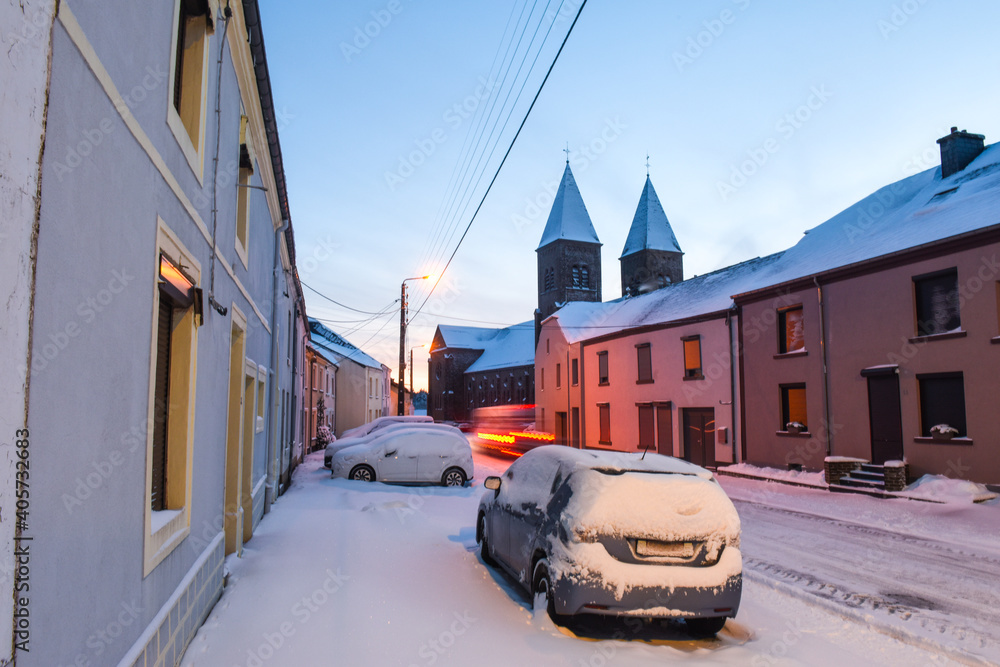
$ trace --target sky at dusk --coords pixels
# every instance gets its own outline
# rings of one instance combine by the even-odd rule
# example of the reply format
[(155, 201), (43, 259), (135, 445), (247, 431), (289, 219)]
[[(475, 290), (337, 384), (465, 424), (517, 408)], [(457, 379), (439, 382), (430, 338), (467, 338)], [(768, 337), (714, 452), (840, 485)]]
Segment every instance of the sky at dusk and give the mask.
[[(1000, 49), (997, 44), (1000, 4), (986, 0), (816, 3), (725, 0), (710, 2), (589, 0), (507, 161), (444, 277), (410, 326), (407, 348), (430, 342), (437, 324), (507, 325), (531, 319), (537, 300), (535, 252), (567, 156), (603, 247), (603, 300), (621, 296), (618, 262), (648, 169), (684, 255), (686, 278), (786, 248), (812, 228), (881, 186), (940, 163), (936, 140), (954, 126), (985, 135), (987, 145), (1000, 138)], [(471, 2), (412, 0), (264, 1), (260, 9), (276, 106), (301, 280), (342, 305), (336, 305), (305, 288), (307, 311), (393, 369), (398, 365), (399, 288), (403, 279), (441, 271), (472, 216), (576, 14), (581, 0)], [(410, 312), (425, 302), (431, 281), (411, 281)], [(426, 387), (426, 349), (415, 350), (415, 387)]]

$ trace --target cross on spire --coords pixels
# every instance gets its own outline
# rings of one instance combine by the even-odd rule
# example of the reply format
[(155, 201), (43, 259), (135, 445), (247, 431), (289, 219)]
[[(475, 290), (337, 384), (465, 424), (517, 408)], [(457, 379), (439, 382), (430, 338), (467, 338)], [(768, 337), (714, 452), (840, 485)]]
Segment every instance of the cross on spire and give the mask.
[(569, 147), (568, 140), (566, 143), (566, 148), (562, 151), (566, 153), (566, 163), (568, 166), (569, 162), (569, 151), (570, 153)]
[(647, 177), (649, 174), (649, 170), (650, 166), (649, 159), (650, 155), (649, 157), (648, 151), (646, 157), (646, 161)]

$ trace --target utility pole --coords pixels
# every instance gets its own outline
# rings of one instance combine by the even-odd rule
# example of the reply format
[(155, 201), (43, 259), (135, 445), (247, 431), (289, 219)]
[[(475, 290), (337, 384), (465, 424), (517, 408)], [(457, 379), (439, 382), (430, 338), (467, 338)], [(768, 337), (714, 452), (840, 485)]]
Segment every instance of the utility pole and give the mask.
[(407, 301), (407, 293), (406, 282), (413, 280), (425, 280), (433, 277), (430, 275), (421, 276), (404, 279), (401, 286), (400, 327), (399, 358), (399, 363), (397, 387), (398, 400), (397, 401), (397, 415), (404, 415), (404, 395), (405, 385), (406, 351)]

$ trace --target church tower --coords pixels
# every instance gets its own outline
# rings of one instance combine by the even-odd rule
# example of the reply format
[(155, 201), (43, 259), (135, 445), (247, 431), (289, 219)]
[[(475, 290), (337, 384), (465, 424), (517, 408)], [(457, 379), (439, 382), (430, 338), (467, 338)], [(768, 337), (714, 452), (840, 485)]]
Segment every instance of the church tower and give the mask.
[(602, 298), (601, 283), (601, 245), (581, 196), (567, 160), (566, 166), (537, 250), (538, 308), (535, 321), (539, 323), (567, 302), (576, 301), (600, 302)]
[(622, 296), (636, 295), (658, 289), (669, 284), (681, 282), (683, 278), (682, 252), (648, 175), (620, 259)]

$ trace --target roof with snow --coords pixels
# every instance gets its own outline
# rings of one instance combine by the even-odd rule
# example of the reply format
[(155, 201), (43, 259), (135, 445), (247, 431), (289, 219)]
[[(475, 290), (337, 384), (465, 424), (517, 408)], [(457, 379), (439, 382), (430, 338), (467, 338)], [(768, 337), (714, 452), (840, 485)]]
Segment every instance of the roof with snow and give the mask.
[(783, 253), (756, 258), (674, 284), (643, 295), (601, 303), (587, 302), (570, 302), (548, 318), (557, 320), (567, 341), (573, 343), (626, 329), (675, 321), (727, 310), (734, 305), (732, 295), (766, 286), (762, 275), (765, 269), (778, 261)]
[(337, 364), (346, 359), (371, 368), (382, 369), (382, 364), (315, 319), (309, 317), (310, 335), (310, 340), (315, 350), (333, 363)]
[(438, 325), (438, 333), (446, 348), (482, 350), (482, 354), (465, 372), (478, 372), (533, 364), (535, 351), (534, 342), (534, 322), (529, 320), (506, 328), (489, 328), (465, 326)]
[(963, 170), (942, 179), (940, 165), (884, 187), (821, 224), (807, 231), (804, 237), (767, 270), (763, 287), (774, 285), (844, 267), (966, 233), (1000, 224), (1000, 142), (988, 147)]
[(567, 240), (594, 243), (600, 243), (570, 168), (568, 161), (564, 173), (555, 197), (538, 249), (558, 240)]
[(644, 250), (658, 250), (678, 252), (682, 252), (650, 179), (648, 175), (622, 252), (622, 257)]

